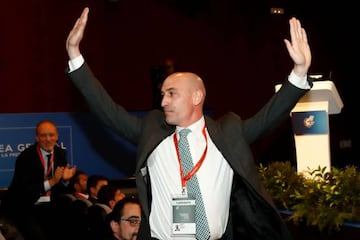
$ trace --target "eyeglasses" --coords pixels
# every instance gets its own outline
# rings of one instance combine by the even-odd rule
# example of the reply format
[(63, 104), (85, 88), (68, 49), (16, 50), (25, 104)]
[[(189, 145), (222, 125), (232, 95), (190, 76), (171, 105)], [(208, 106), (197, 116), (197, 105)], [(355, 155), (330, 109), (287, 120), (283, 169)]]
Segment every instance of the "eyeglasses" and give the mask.
[(139, 225), (141, 223), (141, 219), (135, 218), (129, 218), (127, 219), (120, 219), (120, 221), (125, 221), (129, 222), (130, 225), (134, 227)]

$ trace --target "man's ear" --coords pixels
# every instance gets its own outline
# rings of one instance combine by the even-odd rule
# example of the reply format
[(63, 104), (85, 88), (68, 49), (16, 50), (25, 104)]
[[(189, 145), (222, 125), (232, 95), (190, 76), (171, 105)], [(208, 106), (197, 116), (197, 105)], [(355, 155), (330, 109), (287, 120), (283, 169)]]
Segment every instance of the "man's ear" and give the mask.
[(116, 203), (115, 200), (110, 200), (109, 203), (110, 208), (113, 209)]
[(193, 97), (193, 101), (194, 105), (199, 105), (197, 104), (201, 103), (203, 97), (203, 93), (199, 90), (198, 90), (194, 92)]
[(119, 230), (119, 223), (113, 220), (110, 221), (110, 226), (111, 228), (113, 233), (117, 233)]

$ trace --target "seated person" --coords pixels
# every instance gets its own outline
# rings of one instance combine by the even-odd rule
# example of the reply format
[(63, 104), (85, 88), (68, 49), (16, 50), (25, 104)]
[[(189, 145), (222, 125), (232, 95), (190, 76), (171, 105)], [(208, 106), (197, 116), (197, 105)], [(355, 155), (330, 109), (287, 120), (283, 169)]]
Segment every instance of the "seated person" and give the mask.
[(122, 199), (125, 198), (125, 194), (124, 194), (119, 186), (112, 182), (111, 182), (107, 185), (103, 185), (105, 186), (101, 187), (98, 193), (98, 202), (97, 204), (102, 206), (106, 209), (108, 214), (111, 210), (112, 210), (116, 203)]
[(108, 182), (110, 183), (101, 187), (98, 193), (98, 201), (94, 204), (88, 208), (88, 228), (91, 234), (90, 234), (93, 239), (102, 239), (104, 235), (105, 221), (105, 216), (111, 212), (116, 203), (125, 198), (125, 194), (121, 190), (119, 186), (113, 182)]
[(88, 199), (89, 197), (88, 190), (87, 192), (87, 187), (88, 175), (84, 172), (80, 170), (78, 170), (74, 173), (76, 174), (70, 179), (69, 188), (69, 193), (73, 195), (76, 199)]
[(105, 223), (106, 230), (105, 235), (106, 235), (106, 239), (111, 240), (136, 240), (139, 227), (141, 220), (141, 209), (140, 204), (138, 199), (134, 197), (125, 197), (125, 198), (116, 203), (111, 213), (106, 216)]
[(98, 192), (102, 186), (106, 185), (109, 183), (109, 179), (105, 176), (101, 175), (94, 174), (96, 175), (91, 175), (88, 177), (87, 184), (87, 192), (89, 195), (88, 201), (89, 199), (93, 204), (97, 203), (98, 199)]

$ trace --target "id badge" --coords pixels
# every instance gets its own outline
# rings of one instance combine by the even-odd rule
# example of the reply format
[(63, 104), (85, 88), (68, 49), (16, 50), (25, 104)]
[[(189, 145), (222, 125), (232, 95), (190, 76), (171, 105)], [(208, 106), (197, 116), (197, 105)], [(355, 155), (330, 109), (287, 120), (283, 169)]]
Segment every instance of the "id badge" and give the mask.
[(187, 195), (178, 195), (172, 197), (172, 208), (173, 212), (172, 223), (172, 231), (171, 231), (173, 236), (182, 236), (180, 235), (191, 237), (189, 236), (195, 237), (196, 232), (195, 215), (195, 198), (191, 197)]

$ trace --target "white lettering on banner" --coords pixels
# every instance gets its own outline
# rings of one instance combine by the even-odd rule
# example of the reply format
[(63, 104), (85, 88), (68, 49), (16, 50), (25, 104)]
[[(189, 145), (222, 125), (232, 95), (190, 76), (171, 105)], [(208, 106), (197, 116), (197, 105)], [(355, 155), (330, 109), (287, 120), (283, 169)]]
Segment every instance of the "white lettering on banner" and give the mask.
[(17, 152), (13, 153), (2, 153), (0, 154), (1, 158), (13, 157), (17, 158), (20, 153), (21, 152)]
[(10, 152), (14, 151), (13, 150), (10, 144), (5, 145), (1, 144), (0, 145), (0, 153)]
[(59, 147), (66, 150), (68, 148), (65, 147), (63, 142), (60, 142)]
[(31, 145), (31, 143), (26, 143), (28, 144), (18, 144), (17, 149), (17, 150), (21, 152)]
[[(0, 154), (1, 158), (17, 158), (20, 153), (33, 144), (34, 143), (21, 143), (14, 146), (13, 146), (10, 144), (0, 144)], [(63, 142), (60, 142), (58, 146), (64, 149), (67, 149)], [(18, 151), (14, 151), (15, 148)]]

